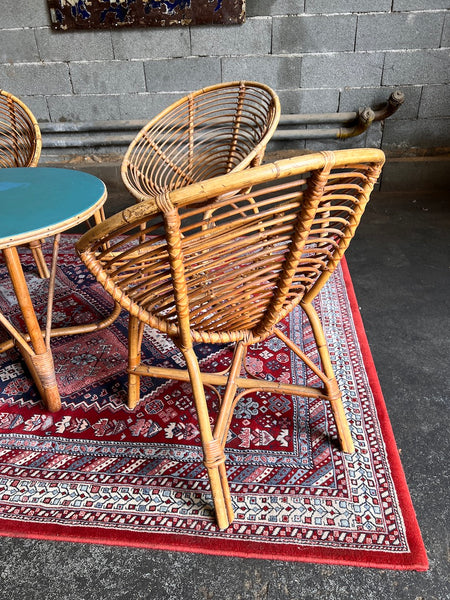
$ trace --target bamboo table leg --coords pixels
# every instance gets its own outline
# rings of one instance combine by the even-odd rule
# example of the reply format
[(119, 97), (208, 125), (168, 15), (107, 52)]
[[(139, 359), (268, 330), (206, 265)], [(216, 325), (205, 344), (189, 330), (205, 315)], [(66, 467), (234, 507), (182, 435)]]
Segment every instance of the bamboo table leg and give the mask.
[[(50, 338), (60, 336), (68, 336), (96, 331), (106, 328), (116, 320), (121, 311), (121, 307), (116, 301), (113, 309), (110, 314), (99, 321), (82, 325), (78, 325), (63, 327), (52, 329), (48, 327), (49, 319), (49, 310), (47, 310), (47, 327), (45, 333), (45, 338), (48, 349)], [(17, 332), (15, 332), (10, 339), (0, 343), (0, 354), (14, 347), (17, 342)], [(53, 295), (54, 285), (54, 278), (56, 274), (56, 267), (55, 244), (59, 245), (59, 237), (57, 243), (55, 238), (52, 264), (53, 282), (50, 282), (49, 289), (49, 295)], [(105, 220), (105, 216), (103, 206), (93, 215), (95, 224), (101, 223)], [(40, 277), (50, 279), (51, 276), (42, 254), (47, 274), (39, 270)], [(24, 334), (22, 337), (24, 341), (29, 342), (31, 338), (29, 334)], [(26, 352), (23, 351), (22, 345), (19, 345), (19, 349), (26, 359)], [(9, 328), (2, 318), (2, 324), (11, 332)], [(35, 258), (36, 264), (39, 264), (37, 256)], [(28, 360), (27, 362), (31, 371), (31, 367)]]
[(33, 350), (33, 354), (25, 353), (23, 346), (21, 349), (46, 406), (50, 411), (55, 412), (59, 410), (61, 406), (60, 395), (57, 386), (52, 354), (46, 345), (36, 316), (16, 247), (3, 248), (4, 257), (13, 286), (28, 332)]

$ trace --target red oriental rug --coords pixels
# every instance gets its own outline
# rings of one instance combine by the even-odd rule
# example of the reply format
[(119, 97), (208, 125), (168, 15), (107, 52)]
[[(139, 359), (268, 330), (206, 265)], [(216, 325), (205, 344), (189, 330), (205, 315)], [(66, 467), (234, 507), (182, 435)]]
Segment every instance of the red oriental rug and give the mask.
[[(63, 399), (63, 408), (57, 415), (45, 412), (15, 348), (0, 356), (0, 529), (1, 535), (110, 544), (235, 556), (385, 568), (426, 570), (426, 555), (345, 263), (335, 274), (317, 300), (317, 310), (321, 316), (357, 450), (354, 455), (342, 455), (337, 448), (334, 421), (323, 401), (266, 394), (246, 397), (238, 404), (228, 438), (228, 470), (236, 517), (227, 531), (219, 531), (212, 519), (208, 484), (199, 449), (199, 438), (189, 384), (143, 379), (141, 401), (134, 411), (126, 409), (126, 316), (124, 312), (110, 328), (96, 333), (52, 339), (58, 381)], [(90, 322), (111, 310), (112, 301), (73, 254), (74, 236), (64, 236), (61, 250), (54, 309), (54, 325)], [(313, 381), (311, 372), (275, 338), (255, 347), (248, 359), (248, 369), (265, 377)], [(165, 366), (179, 365), (182, 359), (171, 343), (162, 335), (150, 329), (145, 333), (144, 350), (147, 360)], [(294, 311), (282, 324), (282, 328), (310, 353), (315, 351), (312, 334), (300, 311)], [(224, 368), (231, 358), (228, 346), (202, 346), (197, 349), (203, 368)], [(24, 250), (23, 261), (38, 314), (44, 311), (46, 283), (36, 277), (31, 257)], [(20, 324), (7, 273), (0, 267), (0, 309)]]

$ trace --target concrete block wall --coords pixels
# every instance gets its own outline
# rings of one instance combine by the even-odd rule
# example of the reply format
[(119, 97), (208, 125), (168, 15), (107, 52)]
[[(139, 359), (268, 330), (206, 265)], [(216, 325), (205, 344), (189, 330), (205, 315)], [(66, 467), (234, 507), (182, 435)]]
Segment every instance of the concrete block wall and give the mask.
[(386, 100), (394, 89), (401, 88), (406, 97), (404, 106), (383, 124), (374, 124), (367, 134), (344, 142), (322, 141), (290, 142), (290, 146), (318, 149), (370, 144), (381, 147), (392, 155), (441, 153), (450, 146), (450, 96), (449, 92), (450, 0), (290, 0), (247, 0), (247, 20), (242, 26), (153, 29), (131, 29), (58, 33), (50, 30), (46, 0), (2, 0), (0, 11), (0, 87), (20, 96), (32, 109), (41, 122), (135, 119), (149, 119), (170, 103), (192, 90), (221, 81), (240, 79), (255, 79), (271, 85), (279, 94), (283, 113), (353, 111), (365, 105), (375, 107)]

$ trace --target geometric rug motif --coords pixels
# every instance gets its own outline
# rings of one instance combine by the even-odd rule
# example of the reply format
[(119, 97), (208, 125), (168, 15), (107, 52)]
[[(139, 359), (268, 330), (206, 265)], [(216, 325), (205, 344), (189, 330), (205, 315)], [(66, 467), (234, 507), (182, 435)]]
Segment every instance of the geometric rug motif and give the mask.
[[(227, 442), (227, 468), (236, 519), (226, 531), (219, 531), (213, 519), (209, 486), (200, 448), (200, 438), (189, 384), (142, 377), (140, 402), (133, 411), (126, 408), (127, 382), (126, 372), (127, 317), (124, 311), (111, 327), (95, 333), (52, 339), (56, 375), (62, 398), (62, 410), (53, 414), (46, 412), (16, 348), (0, 356), (0, 534), (230, 555), (402, 569), (427, 569), (427, 560), (346, 266), (343, 262), (316, 300), (356, 449), (351, 456), (339, 452), (335, 424), (329, 408), (322, 400), (261, 393), (245, 396), (236, 407)], [(112, 309), (112, 300), (78, 260), (73, 249), (76, 236), (64, 235), (61, 243), (53, 317), (54, 326), (85, 323), (101, 318)], [(314, 374), (275, 337), (254, 346), (247, 357), (247, 369), (256, 376), (296, 383), (317, 384)], [(183, 358), (165, 335), (146, 327), (143, 346), (145, 361), (165, 367), (183, 366)], [(300, 308), (295, 310), (279, 325), (315, 362), (319, 361), (311, 329)], [(232, 355), (228, 345), (199, 345), (195, 348), (203, 370), (218, 371), (229, 365)], [(24, 268), (38, 317), (44, 321), (46, 283), (36, 277), (34, 264), (26, 250), (21, 250)], [(5, 267), (0, 264), (0, 308), (20, 328), (21, 322)], [(211, 414), (217, 410), (217, 397), (207, 393)]]

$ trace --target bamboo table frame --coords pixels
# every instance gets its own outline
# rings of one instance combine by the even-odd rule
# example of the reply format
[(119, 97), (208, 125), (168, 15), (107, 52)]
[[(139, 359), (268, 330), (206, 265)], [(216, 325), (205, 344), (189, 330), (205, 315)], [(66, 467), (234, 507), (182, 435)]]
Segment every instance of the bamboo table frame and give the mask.
[[(87, 173), (66, 169), (29, 167), (25, 168), (9, 168), (0, 170), (0, 208), (2, 215), (0, 226), (0, 246), (25, 324), (28, 333), (21, 333), (0, 311), (0, 324), (11, 334), (11, 339), (0, 345), (0, 353), (16, 345), (22, 354), (47, 409), (53, 412), (60, 410), (61, 401), (56, 379), (52, 353), (50, 347), (50, 337), (69, 335), (102, 329), (114, 321), (120, 312), (120, 306), (116, 303), (111, 314), (100, 322), (55, 329), (50, 328), (60, 233), (93, 217), (96, 224), (104, 220), (103, 206), (107, 197), (106, 187), (102, 181)], [(50, 275), (46, 328), (43, 332), (38, 322), (17, 249), (20, 245), (42, 239), (54, 236), (52, 264)]]

